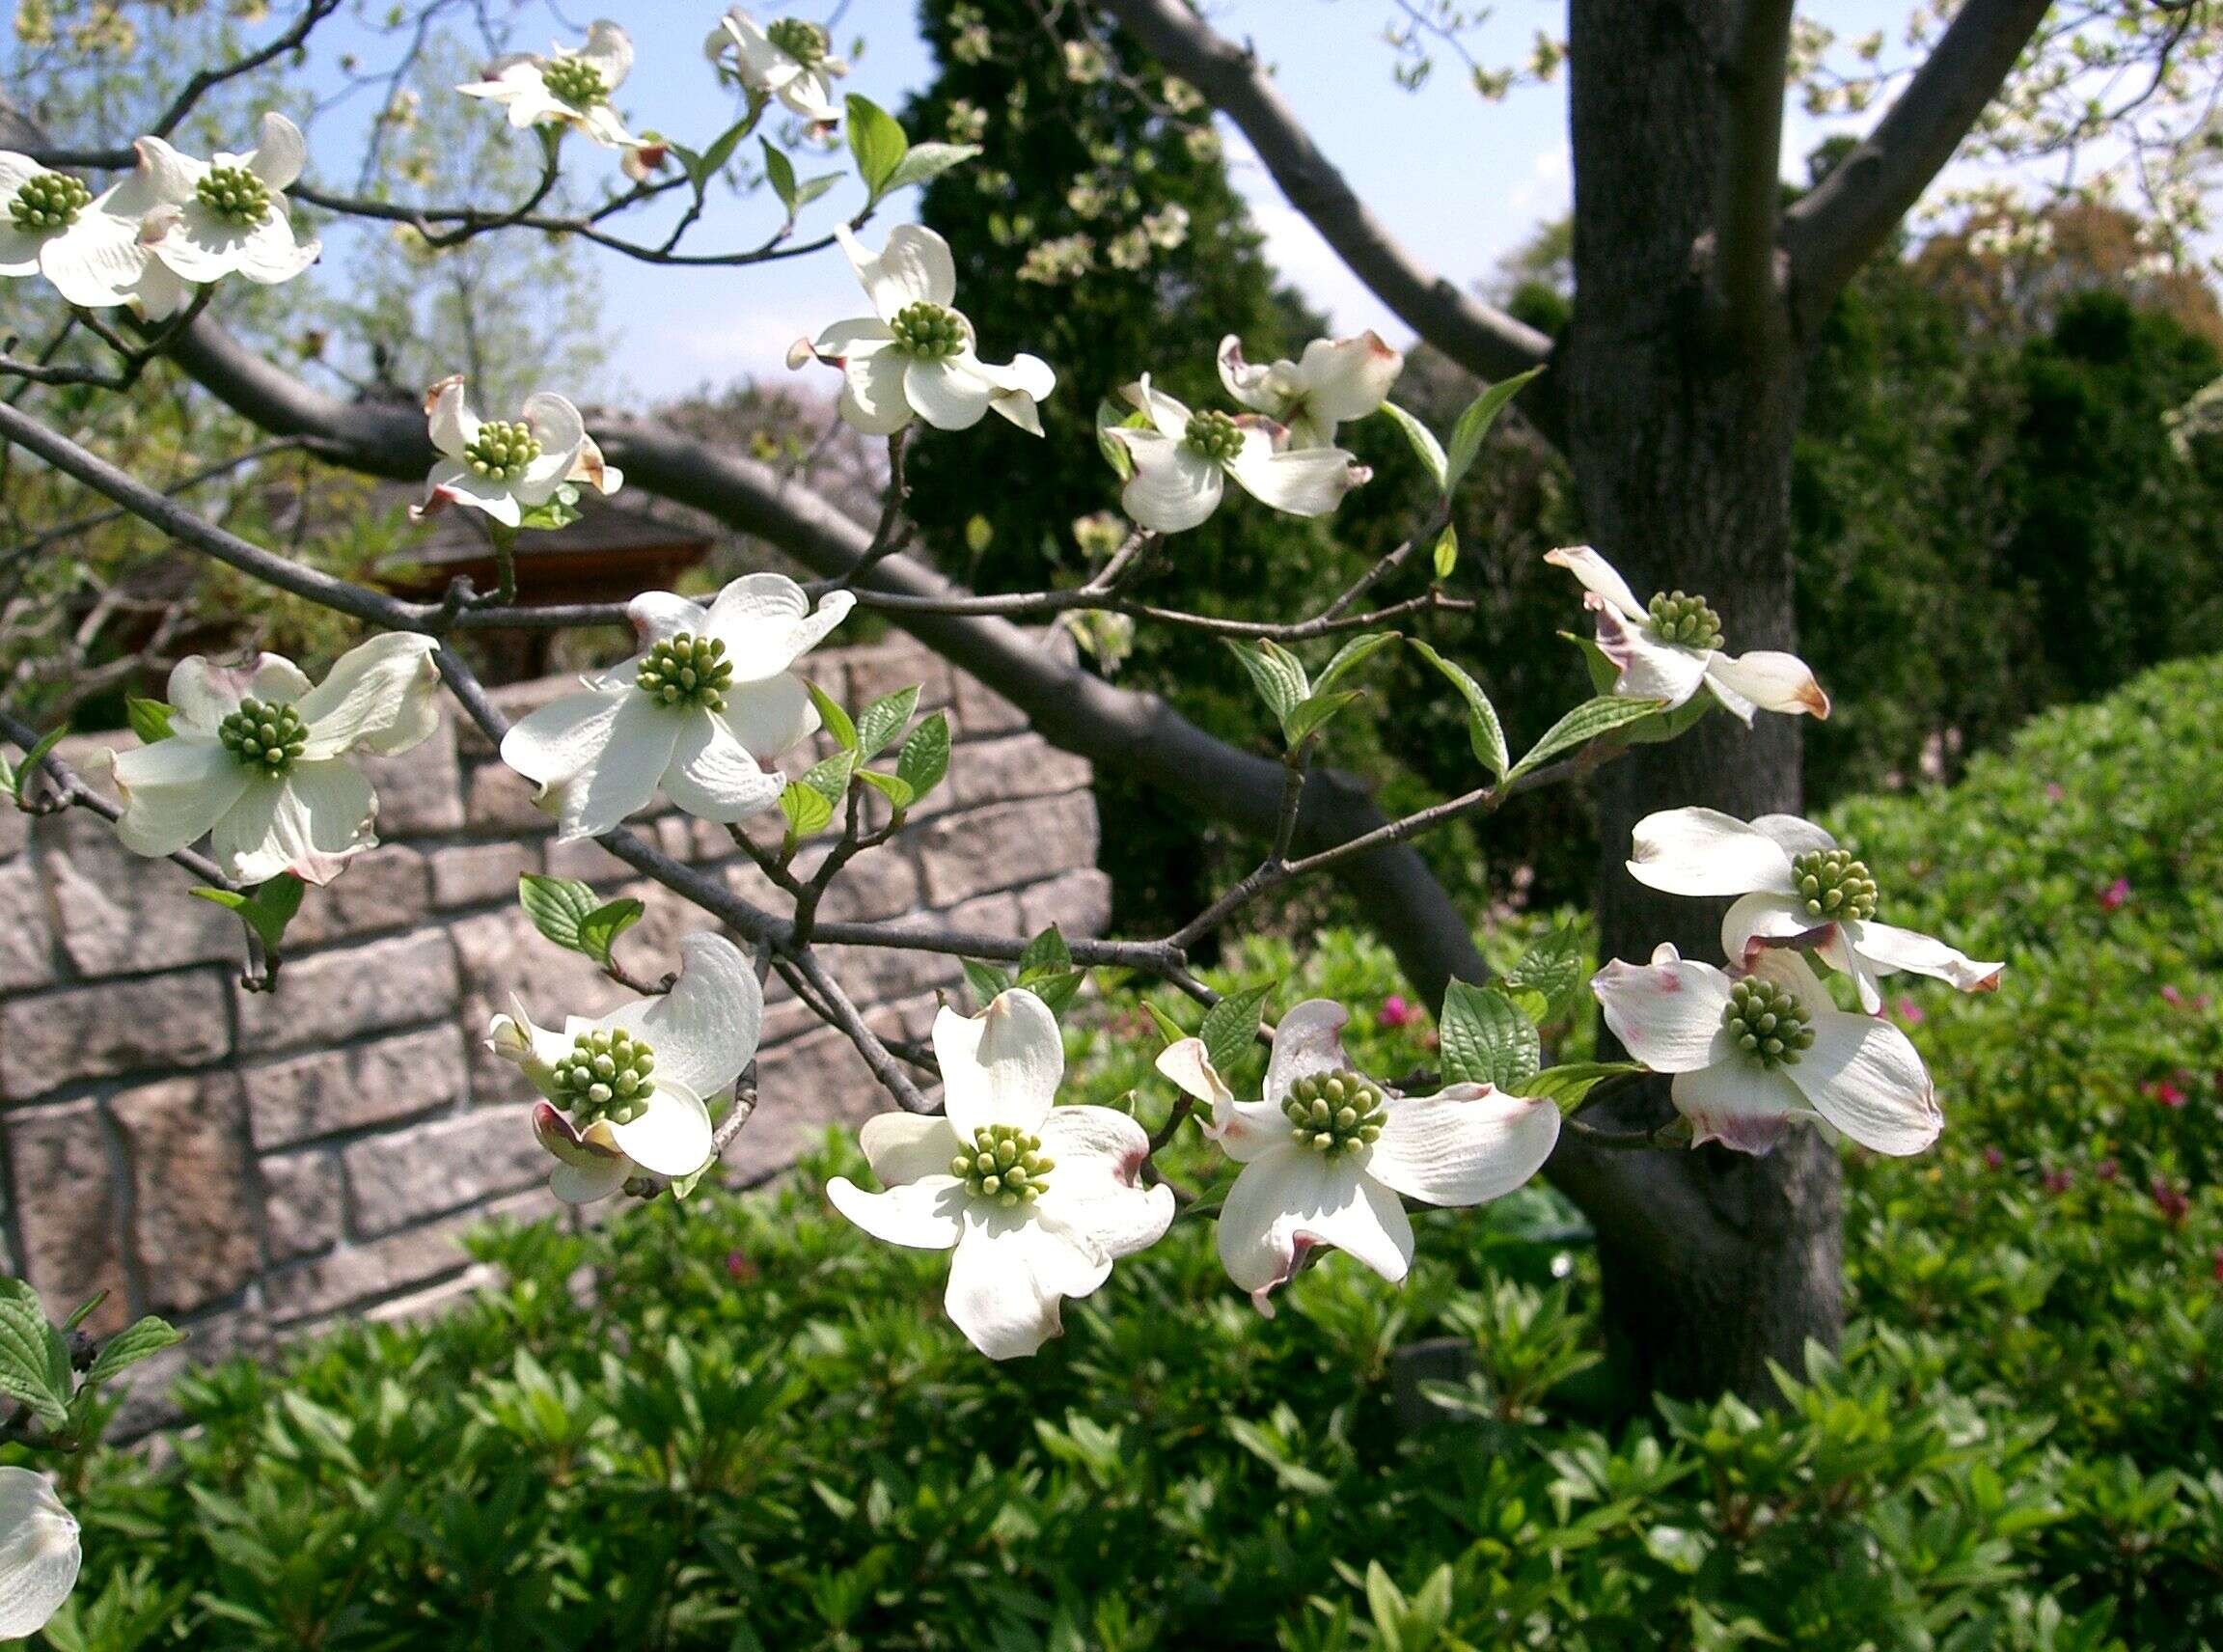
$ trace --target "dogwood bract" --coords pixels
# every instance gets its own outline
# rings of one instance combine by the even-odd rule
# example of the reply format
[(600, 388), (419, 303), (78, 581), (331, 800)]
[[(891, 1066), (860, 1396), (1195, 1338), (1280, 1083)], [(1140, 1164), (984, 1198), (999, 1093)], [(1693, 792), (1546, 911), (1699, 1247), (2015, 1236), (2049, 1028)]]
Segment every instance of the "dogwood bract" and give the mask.
[(374, 792), (348, 756), (359, 749), (386, 757), (407, 752), (437, 729), (435, 640), (412, 633), (386, 633), (346, 652), (317, 685), (288, 658), (263, 652), (250, 668), (226, 669), (194, 655), (179, 661), (169, 677), (170, 734), (151, 745), (103, 755), (124, 801), (116, 835), (125, 847), (144, 856), (168, 856), (209, 835), (211, 855), (228, 875), (246, 885), (263, 882), (285, 871), (319, 886), (338, 875), (350, 856), (373, 845)]
[(1671, 1074), (1674, 1105), (1693, 1125), (1693, 1144), (1715, 1140), (1743, 1152), (1770, 1151), (1794, 1119), (1820, 1117), (1861, 1145), (1893, 1157), (1917, 1153), (1935, 1142), (1943, 1124), (1929, 1076), (1907, 1035), (1886, 1020), (1839, 1010), (1799, 952), (1767, 948), (1750, 954), (1749, 969), (1740, 975), (1682, 957), (1673, 946), (1661, 945), (1647, 965), (1611, 961), (1591, 981), (1607, 1026), (1634, 1060), (1656, 1072)]
[(2004, 963), (1982, 963), (1923, 933), (1875, 922), (1880, 893), (1866, 864), (1840, 847), (1826, 830), (1796, 816), (1771, 813), (1746, 823), (1711, 809), (1686, 808), (1648, 814), (1634, 827), (1629, 871), (1641, 883), (1669, 893), (1697, 896), (1738, 896), (1723, 921), (1722, 947), (1729, 960), (1744, 960), (1755, 946), (1789, 944), (1806, 947), (1854, 980), (1863, 1008), (1873, 1014), (1882, 1008), (1879, 978), (1904, 970), (1947, 981), (1964, 992), (1995, 989)]
[(115, 307), (136, 296), (152, 256), (139, 241), (141, 212), (116, 208), (123, 183), (96, 195), (75, 176), (47, 170), (26, 155), (0, 150), (0, 275), (17, 277), (42, 273), (69, 303), (87, 308)]
[(1278, 360), (1262, 367), (1246, 362), (1238, 335), (1223, 338), (1217, 356), (1221, 382), (1232, 399), (1284, 426), (1292, 450), (1332, 447), (1338, 423), (1365, 418), (1378, 411), (1402, 370), (1404, 356), (1369, 331), (1350, 340), (1315, 340), (1306, 344), (1299, 361)]
[(845, 379), (838, 411), (853, 427), (869, 434), (889, 435), (907, 427), (915, 416), (947, 431), (970, 428), (991, 410), (1036, 435), (1043, 433), (1035, 404), (1054, 391), (1057, 377), (1049, 365), (1033, 355), (1021, 354), (1005, 367), (980, 361), (971, 321), (954, 308), (955, 265), (945, 238), (921, 226), (904, 225), (892, 231), (881, 255), (870, 255), (844, 225), (834, 231), (867, 295), (875, 316), (836, 323), (789, 354), (791, 367), (814, 358), (840, 368)]
[(139, 170), (121, 186), (114, 205), (128, 207), (147, 201), (140, 237), (159, 262), (181, 282), (204, 285), (236, 273), (259, 285), (278, 285), (304, 273), (320, 256), (320, 241), (296, 242), (283, 191), (300, 176), (307, 153), (299, 127), (281, 113), (264, 114), (258, 147), (244, 153), (219, 152), (206, 161), (182, 153), (158, 137), (138, 139)]
[(1233, 416), (1211, 410), (1194, 413), (1178, 400), (1154, 389), (1146, 375), (1123, 394), (1151, 419), (1149, 427), (1108, 427), (1104, 433), (1122, 447), (1133, 461), (1134, 474), (1122, 489), (1122, 506), (1136, 524), (1159, 533), (1182, 532), (1205, 521), (1221, 502), (1227, 476), (1263, 503), (1298, 516), (1317, 516), (1333, 510), (1348, 491), (1372, 474), (1343, 450), (1328, 447), (1287, 448), (1288, 431), (1257, 415)]
[(641, 1171), (674, 1179), (691, 1175), (708, 1164), (714, 1141), (708, 1104), (727, 1092), (755, 1055), (761, 1026), (762, 995), (755, 972), (735, 946), (715, 933), (698, 932), (681, 941), (682, 969), (669, 991), (633, 1002), (599, 1019), (567, 1016), (561, 1032), (535, 1026), (520, 1002), (515, 1014), (494, 1016), (485, 1047), (519, 1065), (545, 1099), (532, 1109), (535, 1137), (560, 1161), (550, 1174), (550, 1190), (569, 1203), (589, 1203), (611, 1196)]
[(1553, 1103), (1506, 1094), (1486, 1084), (1455, 1084), (1428, 1096), (1403, 1096), (1354, 1069), (1339, 1039), (1348, 1012), (1332, 1001), (1314, 999), (1294, 1005), (1277, 1025), (1261, 1102), (1236, 1102), (1196, 1037), (1176, 1041), (1158, 1057), (1158, 1070), (1213, 1110), (1207, 1131), (1242, 1167), (1218, 1221), (1219, 1254), (1230, 1277), (1266, 1315), (1274, 1312), (1268, 1293), (1291, 1278), (1314, 1245), (1339, 1248), (1393, 1284), (1403, 1281), (1413, 1254), (1413, 1233), (1399, 1195), (1440, 1207), (1480, 1204), (1512, 1192), (1535, 1175), (1556, 1143), (1562, 1115)]
[(560, 395), (540, 391), (527, 398), (517, 421), (481, 421), (467, 403), (464, 376), (457, 374), (437, 382), (426, 392), (425, 408), (432, 443), (442, 456), (427, 476), (425, 499), (410, 509), (416, 519), (454, 503), (478, 509), (508, 527), (518, 528), (526, 511), (546, 504), (566, 482), (582, 482), (607, 496), (622, 487), (622, 471), (606, 463), (573, 404)]
[(945, 1117), (891, 1113), (868, 1119), (860, 1134), (864, 1152), (886, 1191), (872, 1194), (838, 1176), (828, 1184), (829, 1199), (851, 1221), (878, 1238), (910, 1248), (954, 1251), (944, 1304), (953, 1323), (981, 1353), (998, 1360), (1031, 1354), (1060, 1330), (1060, 1300), (1089, 1295), (1106, 1280), (1113, 1262), (1162, 1238), (1175, 1211), (1170, 1188), (1139, 1186), (1139, 1169), (1149, 1151), (1146, 1132), (1126, 1114), (1092, 1105), (1053, 1106), (1064, 1067), (1062, 1043), (1053, 1012), (1032, 992), (1013, 987), (970, 1019), (942, 1007), (932, 1033), (944, 1083)]
[(1701, 598), (1679, 592), (1656, 593), (1648, 604), (1639, 604), (1625, 579), (1594, 549), (1586, 546), (1551, 550), (1544, 560), (1571, 571), (1586, 589), (1585, 604), (1597, 617), (1597, 646), (1620, 671), (1613, 692), (1620, 697), (1660, 700), (1668, 710), (1684, 704), (1703, 686), (1724, 706), (1749, 725), (1757, 709), (1827, 718), (1830, 702), (1804, 662), (1786, 651), (1757, 650), (1734, 657), (1723, 651), (1719, 616)]
[(627, 31), (614, 22), (600, 18), (590, 25), (586, 43), (574, 49), (553, 46), (550, 54), (513, 53), (496, 59), (487, 69), (485, 79), (456, 87), (458, 93), (495, 102), (506, 109), (509, 125), (520, 128), (548, 123), (577, 127), (601, 146), (621, 151), (632, 150), (640, 142), (628, 133), (610, 99), (632, 67), (633, 49)]
[(23, 1467), (0, 1466), (0, 1638), (27, 1638), (41, 1630), (60, 1608), (74, 1587), (81, 1567), (80, 1528), (44, 1475)]
[(559, 842), (597, 836), (646, 806), (659, 785), (678, 808), (704, 820), (731, 824), (776, 806), (783, 781), (764, 766), (817, 730), (820, 719), (803, 679), (789, 669), (849, 614), (856, 598), (846, 591), (829, 593), (813, 614), (802, 587), (782, 575), (759, 572), (730, 582), (706, 608), (670, 592), (645, 592), (627, 606), (642, 650), (614, 669), (583, 677), (584, 691), (560, 698), (512, 726), (500, 746), (504, 762), (536, 784), (559, 818)]
[(821, 124), (838, 121), (842, 111), (833, 100), (832, 80), (846, 75), (849, 66), (832, 53), (828, 32), (818, 24), (792, 17), (780, 18), (761, 28), (744, 8), (736, 6), (729, 9), (706, 38), (704, 51), (713, 62), (729, 69), (749, 91), (775, 98), (799, 117)]

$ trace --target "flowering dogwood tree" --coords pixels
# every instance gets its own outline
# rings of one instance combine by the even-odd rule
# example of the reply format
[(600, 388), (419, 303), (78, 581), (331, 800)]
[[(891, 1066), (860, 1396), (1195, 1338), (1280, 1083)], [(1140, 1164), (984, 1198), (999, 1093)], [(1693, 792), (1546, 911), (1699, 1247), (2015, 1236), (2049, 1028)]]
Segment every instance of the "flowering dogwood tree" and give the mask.
[[(541, 147), (544, 179), (522, 204), (342, 193), (291, 120), (263, 113), (255, 150), (196, 160), (171, 142), (196, 104), (309, 42), (339, 0), (310, 0), (253, 52), (196, 73), (146, 133), (16, 134), (1, 159), (0, 274), (45, 284), (54, 346), (0, 354), (0, 376), (90, 399), (124, 393), (165, 360), (256, 423), (361, 471), (424, 479), (425, 509), (469, 507), (494, 522), (501, 587), (414, 602), (339, 579), (233, 534), (115, 465), (42, 403), (0, 396), (0, 439), (198, 553), (359, 624), (363, 641), (316, 684), (288, 661), (183, 662), (102, 774), (71, 774), (13, 718), (14, 799), (107, 814), (127, 849), (169, 858), (244, 920), (250, 986), (279, 992), (287, 920), (374, 837), (376, 801), (349, 753), (403, 754), (425, 731), (436, 679), (557, 818), (700, 909), (672, 972), (610, 1017), (536, 1027), (525, 1003), (485, 1031), (542, 1095), (515, 1123), (542, 1143), (564, 1198), (689, 1197), (760, 1109), (812, 1105), (755, 1080), (762, 982), (775, 975), (854, 1045), (892, 1104), (861, 1133), (875, 1187), (837, 1181), (827, 1195), (865, 1236), (951, 1253), (947, 1307), (957, 1329), (991, 1358), (1026, 1357), (1058, 1331), (1060, 1302), (1118, 1287), (1115, 1266), (1183, 1221), (1215, 1220), (1230, 1285), (1271, 1312), (1273, 1291), (1328, 1248), (1399, 1281), (1416, 1245), (1405, 1202), (1469, 1207), (1551, 1173), (1595, 1222), (1620, 1353), (1650, 1383), (1760, 1391), (1768, 1363), (1834, 1332), (1835, 1140), (1918, 1153), (1950, 1115), (1907, 1036), (1876, 1017), (1878, 976), (1907, 969), (1980, 990), (2002, 969), (1875, 919), (1887, 900), (1849, 848), (1798, 818), (1798, 723), (1830, 704), (1793, 647), (1785, 479), (1803, 352), (1831, 296), (1915, 200), (2016, 65), (2045, 0), (1967, 0), (1870, 137), (1862, 158), (1786, 212), (1777, 177), (1792, 8), (1778, 0), (1698, 0), (1668, 22), (1578, 0), (1570, 23), (1580, 303), (1558, 345), (1420, 270), (1311, 145), (1261, 65), (1176, 0), (1050, 8), (1078, 84), (1104, 78), (1103, 30), (1126, 28), (1169, 70), (1165, 119), (1234, 122), (1332, 248), (1423, 337), (1492, 384), (1451, 429), (1435, 432), (1394, 403), (1401, 356), (1370, 333), (1258, 366), (1233, 336), (1217, 352), (1229, 407), (1190, 408), (1153, 387), (1151, 360), (1121, 383), (1071, 385), (1033, 354), (984, 361), (942, 238), (910, 223), (864, 234), (900, 190), (968, 162), (969, 145), (918, 141), (864, 95), (834, 100), (848, 67), (814, 21), (706, 14), (708, 69), (737, 87), (739, 118), (693, 146), (620, 109), (634, 52), (620, 22), (593, 21), (583, 44), (499, 58), (457, 89)], [(245, 347), (221, 319), (242, 282), (283, 289), (317, 257), (293, 216), (398, 225), (431, 251), (505, 233), (584, 237), (654, 269), (845, 254), (870, 315), (797, 315), (794, 364), (839, 371), (838, 417), (886, 445), (885, 500), (871, 527), (800, 492), (760, 462), (539, 390), (512, 419), (480, 419), (456, 376), (428, 387), (423, 412), (330, 397)], [(1255, 834), (1258, 866), (1171, 934), (1105, 940), (825, 922), (821, 902), (849, 865), (898, 836), (950, 766), (947, 729), (908, 695), (845, 707), (807, 685), (796, 663), (859, 608), (909, 626), (1030, 712), (1049, 736)], [(1594, 619), (1598, 692), (1544, 730), (1506, 730), (1490, 701), (1491, 662), (1465, 653), (1445, 507), (1513, 399), (1571, 454), (1597, 548), (1555, 550)], [(1131, 525), (1084, 582), (1052, 590), (970, 592), (905, 552), (905, 444), (1005, 439), (989, 411), (1039, 437), (1045, 403), (1085, 405)], [(1550, 1064), (1537, 1029), (1585, 997), (1572, 954), (1547, 948), (1496, 983), (1410, 840), (1543, 787), (1581, 784), (1631, 858), (1601, 911), (1606, 966), (1587, 983), (1627, 1060)], [(1441, 1017), (1443, 1071), (1393, 1083), (1351, 1065), (1333, 1003), (1276, 1005), (1267, 981), (1221, 996), (1191, 973), (1194, 950), (1273, 890), (1330, 875), (1355, 888)], [(704, 604), (651, 591), (625, 604), (537, 607), (516, 597), (514, 536), (571, 520), (579, 488), (639, 488), (704, 509), (780, 545), (818, 577), (746, 576)], [(1384, 647), (1419, 649), (1465, 718), (1477, 773), (1469, 790), (1389, 819), (1314, 755)], [(1335, 593), (1264, 593), (1241, 620), (1183, 607), (1179, 535), (1220, 509), (1399, 514), (1411, 532)], [(1045, 654), (1009, 622), (1088, 617), (1218, 634), (1258, 694), (1260, 754), (1217, 743), (1166, 707)], [(1166, 1084), (1133, 1115), (1060, 1102), (1060, 1013), (1098, 966), (1169, 982), (1196, 1005), (1157, 1060)], [(630, 626), (635, 651), (512, 729), (452, 643), (474, 631)], [(864, 1023), (823, 949), (832, 944), (965, 955), (979, 1002), (943, 1007), (929, 1045), (886, 1038)], [(50, 1495), (12, 1480), (0, 1505), (0, 1628), (35, 1627), (75, 1577), (75, 1527)], [(670, 859), (623, 824), (659, 791), (753, 855), (783, 898), (772, 911)], [(760, 245), (700, 249), (708, 195), (752, 138), (779, 210)], [(1378, 499), (1337, 431), (1367, 418), (1395, 423), (1434, 484), (1420, 499)], [(603, 960), (622, 917), (529, 886), (521, 896), (549, 940)], [(1191, 1128), (1223, 1154), (1229, 1185), (1217, 1208), (1167, 1182), (1156, 1157)], [(837, 142), (863, 199), (846, 220), (806, 229), (829, 184), (798, 170)], [(71, 1420), (68, 1362), (30, 1395), (29, 1439), (63, 1440)], [(1271, 1051), (1261, 1097), (1238, 1097), (1222, 1077), (1253, 1044)], [(574, 208), (555, 186), (583, 178), (599, 204)], [(763, 814), (785, 828), (770, 846), (740, 826)], [(1688, 897), (1738, 897), (1726, 922)]]

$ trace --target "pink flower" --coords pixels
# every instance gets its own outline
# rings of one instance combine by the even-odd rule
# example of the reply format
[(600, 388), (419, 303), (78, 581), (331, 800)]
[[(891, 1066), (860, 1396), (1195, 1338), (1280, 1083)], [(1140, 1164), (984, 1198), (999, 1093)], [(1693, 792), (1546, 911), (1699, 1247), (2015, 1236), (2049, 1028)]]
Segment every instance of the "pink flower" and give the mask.
[(2058, 803), (2064, 799), (2066, 790), (2057, 783), (2048, 783), (2045, 789), (2045, 795), (2049, 802)]
[(744, 1252), (737, 1250), (728, 1251), (724, 1260), (724, 1266), (729, 1278), (738, 1282), (750, 1282), (757, 1278), (760, 1271), (757, 1264)]
[(2181, 1009), (2185, 1006), (2185, 1000), (2181, 990), (2174, 983), (2165, 983), (2159, 989), (2159, 995), (2171, 1007)]
[(1379, 1028), (1389, 1029), (1403, 1028), (1417, 1018), (1417, 1010), (1400, 996), (1393, 994), (1386, 998), (1377, 1010), (1376, 1021)]
[(2100, 1161), (2095, 1169), (2096, 1177), (2102, 1182), (2113, 1182), (2120, 1173), (2119, 1162), (2111, 1157)]
[(2154, 1099), (2163, 1106), (2173, 1109), (2180, 1109), (2186, 1105), (2188, 1098), (2185, 1092), (2173, 1083), (2166, 1081), (2161, 1081), (2153, 1087), (2152, 1092)]
[(2164, 1219), (2174, 1225), (2182, 1221), (2189, 1211), (2190, 1201), (2184, 1193), (2171, 1186), (2163, 1177), (2156, 1175), (2151, 1182), (2151, 1191), (2154, 1203)]
[(2223, 1282), (2223, 1246), (2217, 1246), (2213, 1253), (2213, 1274), (2218, 1282)]
[(1926, 1019), (1926, 1013), (1918, 1004), (1909, 996), (1902, 996), (1898, 1000), (1895, 1006), (1898, 1016), (1909, 1026), (1920, 1026)]
[(2099, 903), (2103, 911), (2111, 913), (2118, 911), (2126, 904), (2131, 895), (2131, 887), (2127, 878), (2118, 877), (2099, 897)]
[(2072, 1184), (2072, 1173), (2064, 1167), (2047, 1171), (2042, 1178), (2041, 1186), (2047, 1195), (2058, 1196), (2067, 1192)]
[(1988, 1170), (1996, 1170), (2002, 1169), (2005, 1163), (2005, 1156), (1997, 1146), (1987, 1146), (1983, 1152), (1983, 1160)]

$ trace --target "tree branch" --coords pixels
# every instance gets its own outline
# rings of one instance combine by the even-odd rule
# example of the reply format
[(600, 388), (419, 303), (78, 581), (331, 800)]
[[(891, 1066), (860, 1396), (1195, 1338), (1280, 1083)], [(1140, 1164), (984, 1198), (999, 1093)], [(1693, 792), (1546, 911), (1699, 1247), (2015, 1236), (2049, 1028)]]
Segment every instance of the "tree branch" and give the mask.
[(1787, 343), (1787, 319), (1779, 305), (1776, 235), (1781, 190), (1781, 139), (1787, 61), (1793, 10), (1792, 0), (1745, 0), (1724, 71), (1727, 118), (1718, 178), (1715, 243), (1716, 286), (1727, 334), (1747, 360), (1759, 361)]

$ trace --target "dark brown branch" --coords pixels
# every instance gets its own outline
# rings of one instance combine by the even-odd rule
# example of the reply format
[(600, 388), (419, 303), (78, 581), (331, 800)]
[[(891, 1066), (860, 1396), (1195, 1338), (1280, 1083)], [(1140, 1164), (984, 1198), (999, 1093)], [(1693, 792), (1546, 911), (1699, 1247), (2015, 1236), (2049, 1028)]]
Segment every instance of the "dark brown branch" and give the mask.
[[(84, 809), (112, 823), (122, 818), (122, 807), (92, 787), (71, 767), (50, 752), (40, 761), (41, 772), (54, 789), (55, 808), (75, 807)], [(213, 887), (234, 892), (242, 888), (211, 861), (188, 848), (167, 856), (172, 862)], [(27, 753), (40, 738), (38, 732), (11, 714), (0, 712), (0, 733)]]
[(1727, 336), (1747, 360), (1757, 362), (1787, 344), (1787, 317), (1782, 313), (1776, 237), (1781, 192), (1781, 140), (1786, 71), (1793, 9), (1792, 0), (1745, 0), (1723, 73), (1727, 120), (1720, 156), (1715, 240), (1716, 288)]

